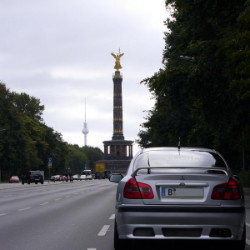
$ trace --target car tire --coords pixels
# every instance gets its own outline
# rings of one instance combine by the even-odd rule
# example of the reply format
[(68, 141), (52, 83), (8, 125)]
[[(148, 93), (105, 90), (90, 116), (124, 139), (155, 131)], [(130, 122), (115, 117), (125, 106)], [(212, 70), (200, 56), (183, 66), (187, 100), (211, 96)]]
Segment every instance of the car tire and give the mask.
[(126, 250), (131, 249), (129, 245), (129, 241), (128, 240), (120, 239), (119, 240), (119, 236), (118, 234), (116, 222), (115, 221), (114, 232), (114, 249), (117, 250)]
[(36, 181), (35, 184), (38, 184)]
[(44, 184), (43, 180), (42, 182), (41, 180), (41, 184)]
[(30, 181), (26, 182), (29, 184), (30, 184)]

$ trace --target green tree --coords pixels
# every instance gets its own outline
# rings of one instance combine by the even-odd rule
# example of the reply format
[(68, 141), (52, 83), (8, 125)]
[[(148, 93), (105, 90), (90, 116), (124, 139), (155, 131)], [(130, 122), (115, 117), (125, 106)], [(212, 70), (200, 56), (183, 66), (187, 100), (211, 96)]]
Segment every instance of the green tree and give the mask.
[[(242, 152), (242, 129), (247, 143), (249, 136), (249, 120), (250, 114), (247, 108), (250, 103), (249, 96), (249, 44), (249, 0), (234, 0), (230, 1), (222, 0), (207, 1), (199, 0), (166, 0), (166, 6), (172, 9), (172, 17), (165, 22), (169, 30), (165, 35), (165, 48), (163, 54), (163, 60), (164, 68), (159, 70), (155, 75), (143, 81), (155, 97), (155, 105), (146, 118), (146, 122), (142, 124), (142, 129), (139, 133), (139, 144), (144, 147), (151, 146), (176, 146), (180, 136), (182, 146), (196, 146), (216, 148), (233, 164), (239, 163)], [(246, 158), (249, 158), (249, 151)]]
[(48, 170), (47, 165), (49, 156), (53, 158), (53, 170), (56, 173), (61, 173), (64, 171), (65, 163), (65, 157), (68, 151), (66, 144), (62, 139), (61, 135), (43, 123), (41, 117), (44, 106), (41, 105), (39, 100), (24, 93), (20, 94), (10, 92), (3, 83), (0, 83), (0, 156), (2, 180), (7, 180), (12, 175), (22, 175), (24, 171), (31, 170), (44, 170), (47, 177)]
[(87, 165), (88, 165), (87, 168), (91, 170), (94, 170), (96, 160), (97, 161), (103, 159), (103, 153), (99, 148), (95, 147), (87, 146), (83, 146), (81, 149), (82, 152), (86, 155), (88, 160)]
[(88, 161), (88, 160), (84, 152), (80, 149), (78, 145), (67, 145), (68, 149), (68, 153), (66, 157), (65, 167), (68, 168), (70, 168), (72, 172), (72, 174), (80, 174), (84, 169), (85, 165)]
[(47, 146), (45, 154), (43, 154), (42, 159), (43, 157), (43, 162), (45, 162), (47, 168), (48, 158), (50, 158), (51, 156), (53, 163), (52, 161), (53, 166), (52, 164), (51, 174), (63, 174), (65, 169), (65, 164), (66, 158), (68, 151), (67, 145), (62, 139), (62, 137), (60, 133), (56, 132), (51, 128), (46, 126), (47, 125), (43, 125), (45, 130), (45, 140), (47, 144)]
[(42, 105), (40, 105), (40, 100), (30, 96), (28, 94), (24, 93), (19, 94), (15, 93), (13, 93), (14, 99), (14, 104), (17, 108), (18, 110), (21, 114), (25, 114), (32, 118), (33, 119), (40, 121), (43, 119), (41, 117), (44, 110), (44, 106)]

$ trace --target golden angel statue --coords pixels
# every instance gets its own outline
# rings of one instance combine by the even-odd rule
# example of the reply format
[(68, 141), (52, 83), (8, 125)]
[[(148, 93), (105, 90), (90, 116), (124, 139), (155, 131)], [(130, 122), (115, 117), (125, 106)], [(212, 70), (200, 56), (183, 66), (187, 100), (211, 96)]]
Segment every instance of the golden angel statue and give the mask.
[(120, 49), (119, 48), (119, 53), (117, 54), (111, 53), (111, 54), (115, 59), (116, 60), (115, 63), (114, 69), (118, 70), (122, 68), (121, 64), (120, 63), (120, 59), (124, 54), (125, 53), (120, 53)]

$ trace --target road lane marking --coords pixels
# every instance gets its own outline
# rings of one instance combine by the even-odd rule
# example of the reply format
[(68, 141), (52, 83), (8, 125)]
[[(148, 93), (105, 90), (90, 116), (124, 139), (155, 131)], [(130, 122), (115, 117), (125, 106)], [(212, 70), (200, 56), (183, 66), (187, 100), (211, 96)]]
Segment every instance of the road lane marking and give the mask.
[(8, 215), (6, 214), (8, 213), (4, 213), (0, 214), (0, 216)]
[(87, 250), (96, 250), (98, 248), (87, 248)]
[(248, 239), (246, 239), (246, 244), (249, 245), (250, 245), (250, 240)]
[(111, 225), (104, 225), (98, 234), (98, 236), (105, 236), (110, 226)]
[(246, 226), (250, 227), (250, 223), (246, 223)]
[(27, 207), (23, 208), (17, 210), (19, 211), (23, 211), (31, 209), (31, 207)]
[(115, 214), (112, 214), (109, 219), (112, 220), (116, 219), (115, 218)]
[(61, 200), (63, 198), (58, 198), (56, 199), (54, 200), (56, 201)]
[(45, 203), (41, 203), (40, 206), (43, 206), (48, 204), (50, 202), (43, 202)]

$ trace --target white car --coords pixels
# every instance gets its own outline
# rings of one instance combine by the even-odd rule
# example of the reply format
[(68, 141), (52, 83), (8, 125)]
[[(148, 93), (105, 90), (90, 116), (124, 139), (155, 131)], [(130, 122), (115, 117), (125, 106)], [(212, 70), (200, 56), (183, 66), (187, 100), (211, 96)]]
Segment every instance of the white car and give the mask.
[(86, 180), (86, 178), (87, 180), (86, 175), (80, 175), (79, 180), (81, 181), (82, 180)]
[(77, 174), (78, 175), (74, 175), (72, 176), (73, 180), (79, 180), (79, 175)]
[(84, 175), (86, 175), (86, 179), (88, 180), (92, 180), (92, 177), (91, 170), (85, 170), (81, 173)]

